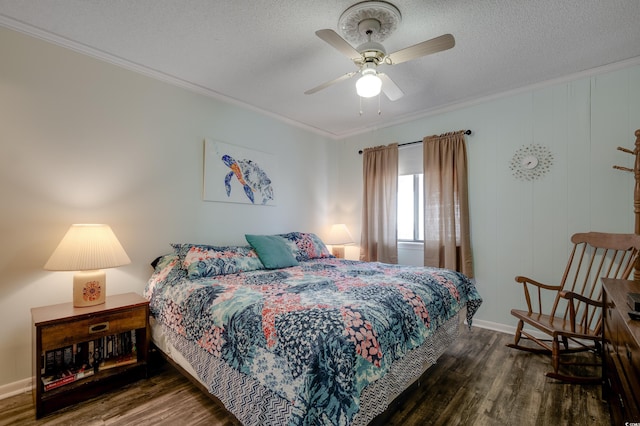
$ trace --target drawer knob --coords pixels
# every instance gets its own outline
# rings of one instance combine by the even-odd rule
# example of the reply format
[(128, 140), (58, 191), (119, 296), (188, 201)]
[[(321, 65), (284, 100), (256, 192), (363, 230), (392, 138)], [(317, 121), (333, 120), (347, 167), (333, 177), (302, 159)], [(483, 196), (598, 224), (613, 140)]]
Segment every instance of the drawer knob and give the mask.
[(625, 407), (624, 400), (621, 394), (618, 393), (617, 395), (619, 400), (620, 407), (624, 409)]
[(89, 333), (96, 333), (105, 331), (109, 330), (109, 322), (105, 322), (96, 324), (89, 326)]

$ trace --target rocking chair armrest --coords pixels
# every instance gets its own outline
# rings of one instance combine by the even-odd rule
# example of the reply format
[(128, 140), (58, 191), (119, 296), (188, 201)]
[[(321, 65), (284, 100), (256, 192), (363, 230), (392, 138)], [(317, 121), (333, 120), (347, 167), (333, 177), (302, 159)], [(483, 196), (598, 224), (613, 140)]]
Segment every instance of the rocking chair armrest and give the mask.
[(546, 289), (551, 290), (558, 291), (562, 289), (563, 288), (559, 285), (553, 285), (545, 284), (524, 276), (516, 276), (515, 279), (516, 282), (524, 284), (531, 284), (537, 287)]
[[(550, 285), (539, 282), (524, 276), (516, 276), (515, 281), (522, 284), (528, 311), (531, 314), (535, 312), (542, 314), (543, 312), (543, 305), (542, 290), (560, 291), (563, 288), (559, 285)], [(528, 285), (534, 286), (531, 289)]]
[(574, 299), (593, 306), (602, 308), (604, 305), (602, 301), (595, 300), (574, 292), (568, 291), (560, 291), (559, 295), (563, 298), (567, 299), (571, 301)]
[[(570, 328), (571, 332), (576, 333), (578, 322), (582, 322), (580, 325), (583, 331), (590, 328), (588, 322), (585, 322), (589, 316), (588, 312), (592, 309), (602, 308), (604, 305), (602, 301), (594, 300), (580, 294), (569, 291), (560, 291), (559, 296), (568, 300)], [(581, 316), (581, 320), (578, 319), (576, 306), (581, 302), (584, 303), (585, 312)], [(589, 305), (594, 307), (590, 309)], [(579, 303), (576, 305), (576, 300)], [(593, 317), (593, 312), (590, 316)]]

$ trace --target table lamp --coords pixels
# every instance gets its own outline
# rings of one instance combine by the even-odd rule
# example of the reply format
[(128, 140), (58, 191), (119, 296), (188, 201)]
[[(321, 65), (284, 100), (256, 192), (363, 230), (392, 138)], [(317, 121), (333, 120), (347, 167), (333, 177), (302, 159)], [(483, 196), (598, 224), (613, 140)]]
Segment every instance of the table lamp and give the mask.
[(91, 306), (104, 303), (106, 292), (106, 275), (103, 269), (116, 267), (132, 263), (110, 227), (104, 224), (73, 224), (69, 229), (45, 265), (43, 269), (55, 271), (77, 271), (73, 280), (73, 304), (77, 307)]
[(326, 243), (332, 246), (332, 253), (335, 257), (340, 258), (344, 258), (345, 252), (344, 245), (354, 244), (353, 238), (345, 224), (333, 224), (328, 237)]

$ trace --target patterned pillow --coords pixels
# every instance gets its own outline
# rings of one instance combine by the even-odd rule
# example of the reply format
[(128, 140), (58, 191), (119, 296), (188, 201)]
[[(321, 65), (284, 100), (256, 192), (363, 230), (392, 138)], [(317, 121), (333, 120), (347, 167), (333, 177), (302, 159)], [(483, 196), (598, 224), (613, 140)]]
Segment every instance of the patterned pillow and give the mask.
[(173, 285), (178, 282), (187, 275), (185, 270), (182, 268), (180, 258), (177, 254), (173, 253), (158, 257), (152, 263), (154, 270), (153, 274), (148, 281), (143, 294), (147, 299), (151, 299), (154, 291), (166, 285)]
[(182, 266), (186, 269), (189, 278), (193, 279), (246, 272), (261, 269), (265, 269), (257, 254), (250, 246), (219, 246), (188, 244), (172, 244), (176, 253), (182, 260)]
[(333, 257), (325, 245), (319, 237), (312, 233), (293, 232), (285, 234), (278, 234), (287, 241), (292, 249), (296, 260), (300, 261), (304, 261), (319, 258), (329, 258)]

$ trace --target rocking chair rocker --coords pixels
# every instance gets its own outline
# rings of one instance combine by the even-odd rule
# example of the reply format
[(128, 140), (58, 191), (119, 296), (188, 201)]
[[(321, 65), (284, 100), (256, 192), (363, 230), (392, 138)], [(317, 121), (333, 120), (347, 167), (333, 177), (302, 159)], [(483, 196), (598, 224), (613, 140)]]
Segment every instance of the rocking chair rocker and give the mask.
[[(514, 343), (506, 346), (529, 352), (551, 355), (552, 370), (545, 375), (563, 381), (577, 383), (602, 383), (602, 376), (583, 376), (561, 372), (560, 367), (567, 365), (601, 365), (596, 363), (580, 362), (566, 362), (563, 356), (581, 351), (592, 351), (597, 355), (602, 355), (602, 310), (601, 277), (627, 279), (634, 268), (640, 249), (640, 235), (590, 232), (574, 234), (571, 239), (573, 248), (561, 282), (557, 285), (544, 284), (523, 276), (517, 276), (515, 280), (523, 285), (527, 306), (527, 310), (512, 309), (510, 313), (518, 319)], [(551, 310), (544, 312), (543, 303), (550, 299), (542, 296), (547, 291), (554, 292), (555, 296)], [(541, 339), (523, 328), (525, 324), (544, 334), (548, 335), (550, 339)], [(524, 346), (520, 339), (534, 342), (541, 347)]]

